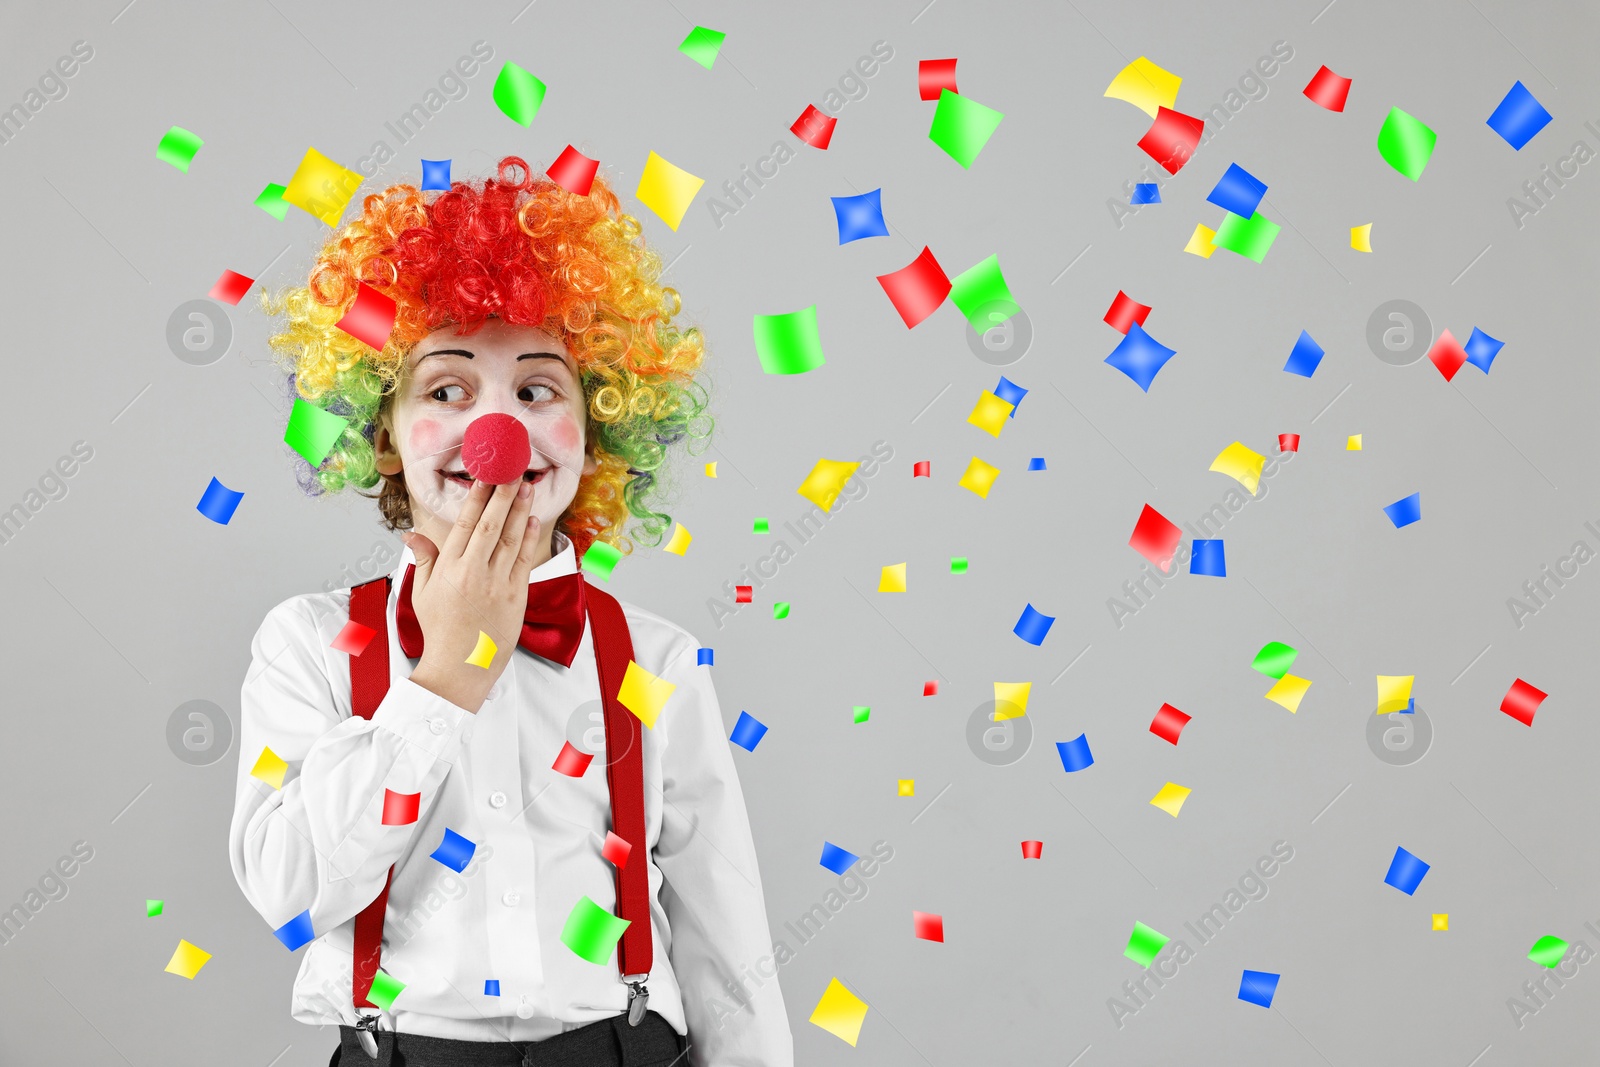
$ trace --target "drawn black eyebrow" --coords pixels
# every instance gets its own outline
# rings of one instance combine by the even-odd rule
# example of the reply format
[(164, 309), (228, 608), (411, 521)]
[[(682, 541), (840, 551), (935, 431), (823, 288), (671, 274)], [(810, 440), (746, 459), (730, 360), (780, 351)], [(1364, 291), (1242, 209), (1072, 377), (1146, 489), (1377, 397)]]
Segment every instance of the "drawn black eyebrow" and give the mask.
[[(459, 355), (469, 359), (474, 358), (474, 353), (467, 350), (457, 349), (434, 350), (425, 354), (418, 359), (418, 363), (433, 356)], [(553, 359), (564, 364), (565, 360), (558, 354), (550, 352), (540, 352), (536, 353), (525, 353), (518, 356), (517, 361), (539, 358)]]

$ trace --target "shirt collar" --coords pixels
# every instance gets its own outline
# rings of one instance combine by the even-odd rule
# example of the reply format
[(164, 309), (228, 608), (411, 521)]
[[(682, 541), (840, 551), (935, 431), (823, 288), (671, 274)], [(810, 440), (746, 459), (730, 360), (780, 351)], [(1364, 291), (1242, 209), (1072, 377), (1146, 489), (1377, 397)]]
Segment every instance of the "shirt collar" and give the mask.
[[(532, 569), (529, 576), (529, 585), (577, 572), (578, 568), (574, 546), (564, 532), (558, 530), (553, 533), (553, 553), (550, 558)], [(415, 563), (415, 555), (408, 546), (402, 546), (398, 567), (395, 573), (396, 582), (403, 580), (407, 567)]]

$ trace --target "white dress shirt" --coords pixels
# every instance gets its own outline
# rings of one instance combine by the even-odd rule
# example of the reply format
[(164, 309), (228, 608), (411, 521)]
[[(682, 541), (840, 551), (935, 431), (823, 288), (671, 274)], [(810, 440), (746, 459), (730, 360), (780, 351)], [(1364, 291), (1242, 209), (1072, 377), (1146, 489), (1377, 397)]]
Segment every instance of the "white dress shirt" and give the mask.
[[(401, 581), (414, 556), (406, 549), (394, 574), (388, 605), (391, 688), (369, 721), (352, 715), (349, 657), (329, 646), (348, 620), (349, 590), (295, 596), (272, 608), (254, 637), (252, 666), (242, 688), (241, 750), (230, 845), (233, 873), (249, 901), (273, 930), (308, 909), (316, 938), (306, 949), (293, 991), (292, 1016), (309, 1024), (355, 1024), (351, 984), (354, 917), (378, 895), (393, 864), (381, 959), (382, 970), (406, 984), (380, 1028), (471, 1041), (534, 1041), (626, 1011), (629, 1002), (615, 953), (603, 967), (580, 958), (559, 939), (567, 916), (583, 894), (608, 911), (616, 909), (615, 869), (600, 853), (610, 822), (602, 711), (592, 635), (588, 626), (570, 669), (518, 649), (476, 715), (409, 681), (415, 662), (401, 652), (394, 617)], [(792, 1038), (778, 981), (762, 982), (735, 1000), (728, 985), (772, 948), (754, 845), (730, 743), (708, 667), (697, 665), (698, 640), (673, 622), (623, 601), (637, 664), (676, 685), (651, 729), (641, 729), (647, 842), (635, 842), (628, 863), (647, 863), (653, 944), (647, 1004), (689, 1040), (689, 1065), (792, 1067)], [(460, 874), (431, 858), (448, 828), (477, 844), (473, 860)], [(530, 584), (578, 571), (573, 545), (557, 531), (553, 558), (532, 570)], [(417, 822), (387, 827), (381, 821), (385, 790), (421, 796)], [(597, 756), (579, 779), (551, 767), (567, 739)], [(250, 775), (265, 746), (289, 764), (280, 790)], [(485, 995), (485, 980), (499, 981), (499, 997)]]

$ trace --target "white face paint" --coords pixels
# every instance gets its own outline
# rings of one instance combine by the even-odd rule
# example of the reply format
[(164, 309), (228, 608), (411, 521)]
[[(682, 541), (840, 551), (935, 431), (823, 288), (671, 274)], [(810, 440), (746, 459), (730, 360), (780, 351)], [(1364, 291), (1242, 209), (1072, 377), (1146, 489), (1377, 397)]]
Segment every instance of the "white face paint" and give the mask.
[(599, 468), (585, 448), (586, 404), (576, 363), (562, 341), (547, 331), (491, 318), (472, 336), (462, 336), (453, 324), (427, 335), (411, 352), (396, 393), (379, 424), (374, 444), (380, 473), (404, 473), (416, 530), (435, 540), (458, 517), (472, 482), (461, 461), (461, 445), (468, 425), (489, 413), (506, 413), (518, 419), (527, 430), (532, 453), (524, 479), (534, 483), (533, 509), (546, 540), (575, 496), (581, 477)]

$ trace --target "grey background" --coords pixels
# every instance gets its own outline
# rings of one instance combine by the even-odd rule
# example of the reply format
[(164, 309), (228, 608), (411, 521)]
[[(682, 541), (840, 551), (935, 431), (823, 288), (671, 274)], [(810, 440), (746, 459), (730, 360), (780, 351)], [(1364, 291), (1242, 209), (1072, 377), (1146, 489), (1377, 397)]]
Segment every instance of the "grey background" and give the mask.
[[(250, 635), (272, 604), (331, 582), (389, 538), (367, 500), (303, 498), (280, 439), (288, 408), (254, 311), (228, 307), (234, 345), (214, 366), (186, 366), (165, 345), (167, 316), (230, 268), (279, 286), (303, 274), (327, 227), (294, 208), (280, 224), (251, 205), (266, 181), (286, 182), (308, 144), (352, 167), (382, 138), (399, 156), (360, 192), (421, 177), (416, 158), (453, 158), (460, 177), (515, 151), (541, 171), (569, 141), (606, 164), (711, 341), (716, 447), (684, 463), (675, 513), (696, 536), (686, 558), (643, 551), (617, 568), (611, 591), (681, 622), (716, 649), (716, 682), (729, 727), (744, 708), (772, 727), (756, 753), (737, 752), (775, 935), (837, 883), (816, 861), (824, 838), (862, 853), (887, 840), (895, 857), (780, 973), (800, 1063), (1359, 1064), (1553, 1064), (1593, 1056), (1600, 982), (1587, 966), (1519, 1029), (1505, 1003), (1538, 971), (1525, 954), (1547, 932), (1598, 947), (1593, 769), (1597, 563), (1518, 629), (1505, 602), (1600, 520), (1593, 460), (1596, 167), (1592, 162), (1519, 230), (1505, 202), (1600, 120), (1591, 5), (1490, 1), (1152, 4), (653, 4), (185, 3), (7, 4), (0, 40), (0, 103), (10, 105), (79, 38), (96, 54), (1, 152), (9, 392), (0, 509), (11, 507), (80, 439), (95, 455), (0, 553), (7, 747), (0, 904), (10, 907), (78, 839), (96, 854), (0, 953), (0, 1057), (7, 1063), (324, 1064), (334, 1040), (287, 1017), (297, 966), (234, 886), (225, 849), (237, 752), (196, 768), (167, 749), (168, 716), (184, 701), (210, 699), (235, 717)], [(927, 243), (951, 276), (995, 252), (1036, 337), (1007, 375), (1032, 390), (998, 441), (963, 421), (999, 372), (973, 357), (953, 305), (908, 332), (872, 277), (905, 266)], [(1226, 526), (1227, 579), (1178, 578), (1119, 630), (1105, 605), (1142, 562), (1125, 544), (1142, 504), (1189, 523), (1228, 494), (1209, 461), (1234, 439), (1271, 454), (1278, 432), (1302, 433), (1301, 454)], [(1184, 77), (1178, 108), (1206, 111), (1281, 39), (1295, 55), (1146, 208), (1117, 227), (1107, 206), (1140, 171), (1145, 115), (1100, 95), (1118, 69), (1141, 54)], [(857, 459), (882, 438), (895, 458), (720, 630), (705, 605), (808, 506), (793, 492), (817, 458)], [(1507, 342), (1490, 376), (1381, 363), (1363, 340), (1371, 310), (1405, 297), (1463, 339), (1475, 324)], [(1265, 263), (1181, 254), (1194, 222), (1221, 218), (1203, 196), (1234, 160), (1270, 184), (1263, 212), (1285, 226)], [(916, 61), (955, 55), (961, 91), (1007, 116), (970, 172), (926, 140), (934, 105), (916, 98)], [(1425, 760), (1388, 766), (1365, 743), (1377, 674), (1413, 674), (1435, 735)], [(988, 766), (967, 749), (965, 726), (996, 680), (1032, 680), (1032, 750), (1011, 766)], [(828, 364), (800, 378), (760, 374), (749, 317), (817, 304)], [(1119, 288), (1154, 308), (1146, 329), (1178, 353), (1146, 395), (1101, 362), (1119, 337), (1099, 319)], [(1121, 953), (1135, 919), (1190, 942), (1196, 957), (1119, 1029), (1106, 1002), (1141, 971)], [(844, 109), (828, 152), (798, 146), (786, 128), (881, 38), (895, 54)], [(630, 197), (650, 149), (708, 181), (676, 234)], [(481, 38), (495, 59), (406, 146), (384, 129)], [(1439, 146), (1419, 184), (1391, 172), (1373, 146), (1391, 104), (1431, 124)], [(1184, 931), (1280, 839), (1296, 854), (1208, 946)], [(1312, 688), (1296, 716), (1268, 702), (1250, 658), (1269, 639), (1294, 644)], [(1556, 116), (1520, 153), (1483, 121), (1517, 78)], [(879, 188), (894, 236), (838, 247), (829, 197)], [(718, 229), (706, 199), (782, 140), (798, 155)], [(498, 114), (489, 91), (503, 61), (526, 65), (550, 86), (531, 130)], [(854, 1050), (806, 1021), (834, 975), (873, 1006)], [(1355, 81), (1344, 115), (1315, 108), (1299, 92), (1322, 62)], [(1530, 730), (1495, 710), (1518, 675), (1551, 693)], [(187, 175), (157, 161), (154, 145), (176, 123), (206, 138)], [(1413, 898), (1381, 883), (1396, 844), (1434, 865)], [(194, 511), (212, 475), (247, 495), (227, 528)], [(729, 34), (710, 73), (674, 51), (696, 22)], [(1235, 999), (1242, 968), (1283, 973), (1270, 1012)], [(215, 954), (193, 983), (161, 972), (180, 936)], [(1301, 328), (1329, 353), (1311, 380), (1280, 371)], [(1163, 700), (1195, 716), (1176, 749), (1145, 732)], [(987, 501), (955, 486), (974, 453), (1003, 469)], [(1028, 601), (1058, 620), (1041, 648), (1009, 633)], [(1065, 776), (1052, 744), (1085, 731), (1097, 764)], [(1195, 790), (1176, 821), (1146, 803), (1168, 779)], [(1424, 518), (1397, 532), (1380, 507), (1417, 490)], [(911, 909), (944, 915), (945, 945), (912, 938)], [(908, 593), (876, 594), (880, 566), (908, 561)], [(1372, 221), (1374, 254), (1349, 250), (1348, 227)], [(1041, 862), (1020, 860), (1023, 838), (1045, 841)]]

